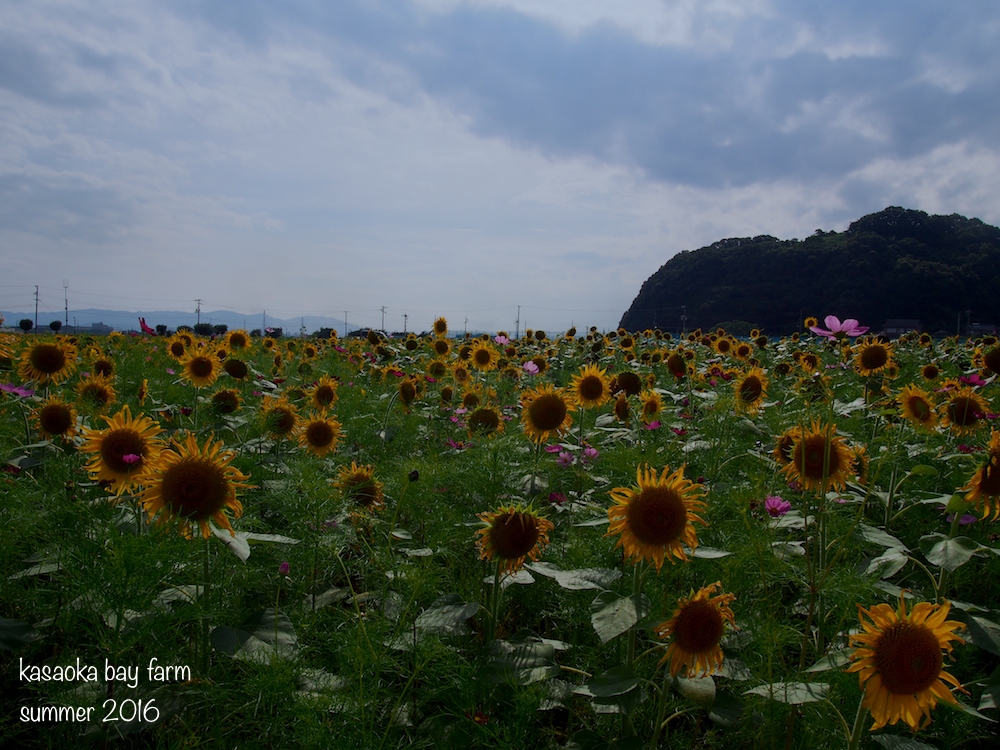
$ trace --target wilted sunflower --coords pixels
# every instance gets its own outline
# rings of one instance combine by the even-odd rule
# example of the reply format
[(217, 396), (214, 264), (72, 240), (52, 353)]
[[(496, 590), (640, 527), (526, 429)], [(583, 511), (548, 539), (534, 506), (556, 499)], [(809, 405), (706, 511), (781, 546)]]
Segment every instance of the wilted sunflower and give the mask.
[(937, 423), (937, 416), (935, 412), (935, 404), (933, 398), (926, 392), (913, 384), (909, 384), (902, 389), (897, 398), (904, 417), (915, 426), (927, 429), (933, 429)]
[(575, 394), (576, 403), (583, 408), (588, 408), (600, 407), (610, 399), (610, 382), (606, 374), (606, 369), (599, 369), (596, 365), (590, 364), (582, 368), (579, 374), (572, 376), (572, 388)]
[(163, 451), (136, 480), (145, 487), (140, 494), (140, 500), (150, 520), (156, 518), (160, 524), (175, 519), (179, 521), (182, 533), (190, 538), (192, 526), (200, 527), (202, 536), (207, 539), (211, 533), (209, 521), (214, 520), (218, 526), (235, 535), (226, 511), (231, 510), (235, 519), (242, 515), (242, 505), (236, 496), (236, 489), (253, 487), (245, 482), (250, 477), (231, 465), (236, 453), (225, 449), (223, 441), (215, 442), (212, 435), (207, 438), (203, 447), (199, 446), (195, 435), (189, 432), (184, 442), (173, 439), (171, 448)]
[(489, 371), (495, 369), (499, 359), (499, 355), (494, 347), (485, 342), (479, 341), (473, 348), (470, 354), (469, 360), (473, 367), (480, 371)]
[(309, 395), (312, 405), (319, 409), (324, 409), (329, 408), (336, 404), (338, 399), (338, 395), (337, 388), (340, 386), (337, 380), (326, 375), (322, 375), (310, 391)]
[(768, 380), (763, 371), (757, 367), (753, 367), (734, 381), (734, 400), (733, 405), (736, 413), (747, 413), (756, 414), (760, 409), (766, 396), (766, 389), (768, 385)]
[(687, 561), (684, 545), (693, 551), (699, 545), (693, 523), (708, 524), (697, 514), (705, 509), (703, 487), (683, 477), (683, 466), (668, 476), (669, 468), (665, 466), (660, 477), (647, 465), (638, 467), (636, 485), (628, 488), (618, 487), (609, 492), (615, 504), (608, 511), (610, 523), (608, 535), (620, 534), (617, 546), (623, 547), (626, 559), (648, 560), (653, 562), (658, 572), (666, 559), (671, 557)]
[(300, 424), (297, 430), (299, 446), (321, 458), (335, 451), (342, 435), (341, 424), (332, 416), (328, 417), (323, 414), (319, 414)]
[(656, 391), (652, 389), (648, 389), (641, 392), (639, 398), (641, 403), (640, 408), (640, 417), (643, 422), (648, 424), (659, 418), (663, 408), (663, 400), (660, 394)]
[(522, 405), (521, 420), (525, 434), (537, 444), (544, 442), (553, 434), (560, 436), (566, 433), (572, 425), (572, 418), (564, 392), (547, 383), (522, 394)]
[(22, 379), (34, 381), (39, 384), (57, 384), (69, 378), (76, 368), (77, 354), (75, 347), (67, 343), (57, 341), (38, 343), (21, 353), (18, 371)]
[(892, 364), (892, 349), (891, 345), (873, 338), (865, 338), (854, 346), (853, 351), (855, 355), (855, 369), (861, 375), (866, 377), (879, 373)]
[(966, 485), (962, 486), (959, 491), (968, 490), (964, 500), (974, 504), (977, 511), (981, 511), (982, 519), (986, 519), (991, 514), (994, 521), (1000, 514), (1000, 432), (994, 429), (991, 434), (983, 462)]
[(844, 489), (847, 478), (854, 473), (853, 457), (843, 439), (835, 434), (836, 425), (821, 426), (816, 420), (809, 429), (801, 433), (795, 441), (790, 454), (790, 461), (783, 469), (789, 479), (797, 481), (807, 489)]
[(267, 430), (272, 437), (279, 438), (288, 436), (294, 431), (298, 421), (298, 416), (296, 407), (290, 403), (285, 396), (277, 398), (270, 396), (265, 396), (259, 412)]
[(72, 437), (77, 433), (77, 413), (72, 403), (65, 402), (57, 394), (51, 394), (32, 411), (32, 417), (42, 438), (47, 438), (55, 436)]
[(554, 528), (554, 523), (537, 515), (535, 510), (518, 506), (502, 506), (495, 511), (481, 513), (477, 516), (486, 526), (476, 532), (476, 543), (482, 559), (499, 562), (501, 572), (514, 572), (522, 567), (526, 557), (533, 561), (537, 560), (540, 553), (549, 543), (548, 532)]
[(241, 402), (240, 392), (234, 389), (221, 389), (213, 394), (211, 398), (211, 403), (213, 410), (220, 414), (232, 414), (239, 410)]
[(965, 627), (961, 622), (947, 620), (951, 604), (918, 603), (907, 613), (905, 598), (901, 594), (898, 611), (883, 602), (867, 610), (858, 605), (860, 624), (864, 632), (849, 636), (856, 649), (850, 656), (854, 663), (845, 671), (858, 673), (860, 686), (865, 690), (862, 705), (870, 711), (874, 720), (871, 731), (904, 720), (914, 732), (930, 722), (930, 711), (936, 707), (938, 699), (951, 703), (957, 702), (945, 681), (965, 692), (957, 679), (943, 669), (943, 651), (951, 654), (953, 642), (966, 643), (954, 632)]
[(988, 411), (986, 403), (972, 388), (966, 386), (951, 392), (942, 407), (941, 423), (959, 435), (972, 434), (981, 426), (983, 415)]
[(117, 395), (112, 382), (109, 378), (103, 375), (93, 375), (79, 381), (75, 387), (79, 401), (102, 409), (117, 401)]
[(85, 467), (95, 481), (110, 482), (110, 488), (117, 496), (130, 489), (138, 483), (137, 477), (158, 457), (163, 448), (158, 436), (164, 431), (155, 420), (141, 414), (133, 418), (129, 406), (125, 405), (119, 413), (112, 417), (102, 416), (108, 427), (102, 430), (84, 429), (85, 442), (80, 451), (94, 454)]
[(502, 416), (498, 410), (491, 406), (483, 406), (472, 412), (468, 417), (466, 422), (470, 436), (482, 436), (493, 437), (499, 433), (504, 431), (504, 421)]
[(420, 391), (418, 382), (408, 377), (401, 380), (398, 386), (398, 394), (401, 403), (408, 409), (413, 402), (418, 398)]
[(685, 675), (699, 676), (710, 675), (722, 667), (724, 657), (720, 644), (725, 631), (726, 621), (735, 628), (735, 617), (729, 605), (736, 597), (731, 593), (711, 596), (722, 587), (720, 582), (715, 582), (684, 598), (678, 599), (678, 606), (671, 619), (653, 628), (660, 640), (673, 637), (661, 662), (670, 661), (670, 675), (675, 678), (683, 669)]
[(221, 370), (222, 365), (218, 358), (209, 353), (204, 353), (197, 351), (191, 351), (183, 356), (179, 362), (182, 366), (181, 377), (197, 387), (202, 387), (214, 384)]
[(628, 396), (624, 394), (620, 394), (616, 399), (613, 410), (616, 418), (619, 421), (625, 423), (629, 422), (630, 412), (630, 406)]
[(350, 467), (341, 467), (338, 472), (338, 476), (333, 485), (341, 490), (345, 498), (352, 501), (365, 508), (374, 509), (380, 507), (384, 504), (384, 497), (383, 484), (374, 478), (375, 467), (371, 465), (358, 466), (353, 460)]

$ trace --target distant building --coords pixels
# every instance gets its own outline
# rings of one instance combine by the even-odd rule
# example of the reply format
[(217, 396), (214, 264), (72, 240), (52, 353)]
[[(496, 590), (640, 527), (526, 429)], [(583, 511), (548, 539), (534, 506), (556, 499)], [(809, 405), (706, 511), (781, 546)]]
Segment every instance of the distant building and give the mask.
[(889, 319), (884, 323), (882, 331), (884, 336), (891, 339), (899, 337), (909, 332), (920, 332), (922, 328), (920, 320), (916, 319)]
[(988, 334), (993, 334), (997, 333), (997, 326), (993, 324), (973, 323), (968, 327), (967, 335), (971, 337), (976, 337)]
[(97, 322), (88, 327), (81, 326), (75, 329), (76, 333), (95, 335), (106, 335), (115, 330), (113, 327), (107, 325), (102, 322)]

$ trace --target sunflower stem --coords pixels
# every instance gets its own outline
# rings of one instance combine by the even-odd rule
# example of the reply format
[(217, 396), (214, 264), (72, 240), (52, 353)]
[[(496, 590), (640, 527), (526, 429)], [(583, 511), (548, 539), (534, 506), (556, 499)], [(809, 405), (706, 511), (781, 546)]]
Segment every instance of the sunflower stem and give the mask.
[(211, 578), (210, 555), (209, 539), (203, 539), (203, 584), (201, 600), (201, 662), (201, 671), (204, 678), (208, 679), (209, 661), (209, 611)]
[(668, 682), (671, 678), (669, 669), (664, 669), (664, 673), (662, 683), (659, 691), (657, 715), (653, 730), (653, 734), (649, 746), (650, 750), (654, 750), (657, 746), (659, 736), (662, 730), (666, 728), (667, 724), (664, 720), (666, 709), (668, 686)]
[(500, 594), (501, 564), (501, 559), (498, 557), (495, 567), (493, 583), (491, 594), (491, 599), (489, 629), (487, 637), (487, 643), (495, 639), (498, 625)]
[(855, 750), (859, 747), (863, 728), (869, 713), (868, 709), (863, 706), (864, 696), (861, 697), (852, 732), (848, 738), (848, 750)]
[[(936, 599), (939, 604), (944, 602), (945, 588), (948, 582), (949, 571), (943, 566), (942, 566), (936, 588)], [(953, 515), (954, 516), (952, 520), (948, 536), (948, 541), (954, 538), (959, 529), (962, 515), (962, 509), (957, 509)]]

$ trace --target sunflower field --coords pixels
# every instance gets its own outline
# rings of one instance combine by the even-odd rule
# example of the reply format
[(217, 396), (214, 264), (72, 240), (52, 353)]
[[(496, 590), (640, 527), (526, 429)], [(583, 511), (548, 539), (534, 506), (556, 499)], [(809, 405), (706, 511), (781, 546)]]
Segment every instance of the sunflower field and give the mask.
[(1000, 741), (1000, 525), (999, 343), (996, 337), (938, 339), (915, 333), (890, 341), (832, 316), (785, 338), (699, 330), (682, 334), (581, 331), (450, 337), (443, 317), (424, 336), (348, 338), (258, 338), (238, 330), (208, 339), (193, 334), (81, 336), (0, 334), (0, 745), (5, 747), (306, 748), (890, 748), (994, 748)]

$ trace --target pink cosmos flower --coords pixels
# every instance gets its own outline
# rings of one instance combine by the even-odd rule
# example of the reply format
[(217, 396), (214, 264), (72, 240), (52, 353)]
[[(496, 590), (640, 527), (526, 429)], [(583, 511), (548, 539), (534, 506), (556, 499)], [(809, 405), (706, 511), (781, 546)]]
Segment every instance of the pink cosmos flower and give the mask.
[(778, 496), (768, 496), (765, 501), (764, 505), (765, 509), (771, 517), (779, 517), (785, 515), (791, 508), (791, 503)]
[(854, 337), (859, 336), (865, 333), (869, 330), (869, 326), (859, 326), (857, 319), (846, 319), (842, 322), (836, 316), (830, 315), (823, 319), (829, 330), (821, 328), (817, 326), (811, 326), (810, 330), (814, 333), (829, 339), (840, 340), (849, 337)]
[(556, 462), (558, 466), (567, 467), (572, 465), (574, 461), (574, 456), (570, 453), (566, 451), (559, 452)]
[(530, 375), (535, 375), (539, 373), (539, 368), (537, 364), (530, 360), (527, 360), (522, 366), (523, 370)]
[(582, 460), (585, 462), (590, 462), (595, 461), (599, 456), (599, 451), (595, 448), (588, 445), (584, 447)]
[(140, 455), (132, 453), (129, 453), (122, 455), (121, 459), (125, 464), (131, 465), (139, 462), (142, 460)]
[(498, 335), (494, 337), (494, 342), (500, 345), (507, 345), (510, 341), (508, 337), (503, 335)]
[(283, 561), (279, 566), (278, 575), (287, 576), (290, 571), (290, 565), (287, 561)]
[(661, 427), (662, 423), (657, 420), (655, 420), (645, 425), (645, 429), (650, 431), (655, 430)]

